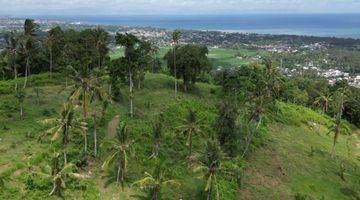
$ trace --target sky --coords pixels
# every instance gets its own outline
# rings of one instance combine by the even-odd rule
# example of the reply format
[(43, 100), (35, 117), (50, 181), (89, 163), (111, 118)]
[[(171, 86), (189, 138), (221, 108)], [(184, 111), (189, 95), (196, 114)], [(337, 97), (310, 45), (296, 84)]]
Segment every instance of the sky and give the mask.
[(171, 14), (175, 15), (202, 14), (222, 14), (277, 13), (360, 13), (360, 0), (0, 0), (0, 16), (48, 15), (134, 15)]

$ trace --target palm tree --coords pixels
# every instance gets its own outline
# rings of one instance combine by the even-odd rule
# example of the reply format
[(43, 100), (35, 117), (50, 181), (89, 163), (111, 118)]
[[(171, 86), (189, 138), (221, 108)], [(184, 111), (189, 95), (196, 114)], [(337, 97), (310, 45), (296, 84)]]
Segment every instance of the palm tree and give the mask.
[(91, 41), (95, 46), (97, 52), (98, 66), (100, 68), (102, 66), (104, 58), (108, 53), (109, 51), (108, 47), (109, 39), (109, 34), (103, 29), (99, 27), (96, 27), (98, 28), (92, 30), (91, 35), (92, 33), (92, 41)]
[(46, 166), (46, 168), (41, 172), (35, 173), (37, 174), (44, 177), (51, 179), (52, 181), (53, 186), (51, 191), (48, 196), (57, 195), (61, 197), (62, 197), (62, 191), (66, 188), (65, 179), (66, 177), (70, 177), (78, 179), (83, 179), (89, 177), (87, 175), (83, 175), (76, 173), (72, 172), (76, 169), (75, 165), (71, 164), (65, 164), (63, 168), (61, 168), (61, 166), (59, 162), (59, 154), (57, 154), (53, 157), (52, 161), (51, 166)]
[(133, 183), (133, 185), (138, 185), (142, 188), (146, 190), (149, 190), (149, 199), (154, 200), (158, 200), (160, 199), (161, 191), (162, 186), (171, 184), (174, 185), (180, 185), (177, 181), (173, 180), (167, 180), (165, 176), (165, 172), (163, 170), (162, 164), (159, 162), (155, 168), (153, 175), (147, 172), (145, 172), (145, 177)]
[(69, 67), (69, 71), (70, 69), (73, 73), (73, 79), (75, 83), (74, 85), (68, 87), (73, 88), (69, 98), (69, 101), (75, 104), (79, 104), (82, 106), (83, 116), (86, 120), (88, 116), (88, 112), (91, 101), (92, 94), (94, 87), (94, 83), (97, 79), (92, 77), (89, 70), (85, 67), (84, 67), (80, 70), (78, 70), (70, 66)]
[(87, 128), (87, 123), (83, 122), (76, 118), (74, 109), (72, 104), (68, 103), (63, 104), (63, 109), (59, 118), (52, 119), (48, 119), (41, 121), (44, 124), (50, 124), (53, 126), (52, 127), (39, 137), (40, 142), (45, 136), (49, 134), (53, 134), (51, 141), (60, 140), (61, 140), (63, 146), (64, 162), (66, 166), (67, 160), (67, 146), (69, 142), (69, 135), (72, 131), (79, 130), (83, 132), (86, 132)]
[[(4, 60), (0, 60), (0, 73), (2, 77), (2, 80), (5, 81), (5, 77), (6, 77), (8, 71), (10, 71), (9, 64), (5, 62), (7, 61), (4, 62)], [(0, 59), (4, 59), (2, 58), (0, 58)]]
[(174, 68), (175, 84), (174, 90), (175, 92), (175, 98), (177, 98), (177, 89), (178, 91), (177, 82), (177, 76), (176, 59), (176, 49), (179, 42), (181, 36), (181, 32), (179, 30), (175, 30), (172, 34), (172, 42), (174, 46), (173, 49), (174, 64)]
[(319, 95), (315, 100), (314, 103), (315, 106), (322, 108), (323, 113), (327, 113), (329, 108), (329, 104), (331, 100), (331, 98), (330, 94), (326, 93), (321, 94), (320, 92)]
[(55, 36), (55, 32), (51, 30), (48, 33), (47, 37), (45, 41), (45, 44), (49, 52), (49, 64), (50, 64), (49, 68), (50, 74), (50, 78), (52, 77), (53, 67), (53, 51), (56, 40)]
[(191, 109), (188, 109), (188, 114), (184, 121), (184, 125), (183, 125), (178, 128), (182, 129), (182, 132), (180, 132), (186, 136), (187, 136), (187, 140), (186, 145), (189, 146), (189, 158), (191, 157), (192, 151), (193, 136), (198, 135), (203, 135), (203, 134), (202, 130), (203, 126), (201, 123), (202, 120), (199, 120), (195, 111)]
[(133, 100), (134, 96), (133, 91), (134, 84), (133, 80), (134, 70), (136, 66), (135, 65), (136, 51), (135, 47), (140, 41), (137, 37), (132, 34), (126, 34), (128, 33), (124, 34), (117, 34), (116, 37), (116, 43), (121, 46), (125, 47), (125, 59), (127, 60), (126, 67), (128, 72), (129, 84), (130, 107), (130, 114), (132, 118), (133, 116)]
[(344, 108), (345, 100), (345, 89), (339, 89), (334, 95), (333, 97), (334, 109), (336, 112), (334, 122), (335, 120), (335, 126), (332, 127), (330, 131), (334, 133), (333, 145), (332, 152), (332, 156), (336, 155), (335, 154), (335, 147), (339, 136), (341, 132), (342, 126), (342, 117)]
[(131, 151), (133, 141), (129, 141), (129, 133), (126, 126), (125, 122), (121, 122), (118, 128), (116, 133), (117, 135), (117, 141), (112, 141), (114, 140), (104, 142), (103, 145), (109, 146), (112, 151), (108, 157), (107, 157), (102, 166), (102, 169), (104, 170), (108, 169), (117, 159), (117, 183), (121, 182), (123, 188), (124, 184), (127, 167), (128, 160), (127, 159), (127, 155), (129, 151)]
[[(110, 99), (110, 96), (107, 94), (100, 81), (100, 78), (92, 75), (88, 68), (84, 68), (79, 71), (71, 67), (69, 67), (73, 70), (74, 74), (74, 78), (75, 84), (69, 87), (74, 88), (70, 95), (69, 99), (72, 103), (76, 104), (78, 103), (82, 106), (83, 114), (84, 119), (86, 120), (88, 116), (88, 112), (91, 102), (96, 99), (102, 101), (106, 99)], [(88, 133), (84, 132), (85, 152), (87, 152), (87, 134)], [(96, 130), (94, 133), (94, 140), (96, 140)], [(95, 150), (97, 148), (95, 145)], [(96, 145), (96, 141), (95, 144)]]
[(221, 163), (224, 157), (224, 156), (219, 146), (216, 141), (214, 141), (210, 140), (205, 143), (205, 150), (201, 157), (200, 156), (199, 160), (197, 168), (196, 166), (194, 171), (197, 172), (201, 172), (205, 174), (201, 177), (203, 177), (205, 184), (205, 192), (207, 192), (207, 200), (209, 200), (213, 199), (213, 193), (215, 189), (215, 191), (216, 199), (220, 200), (220, 197), (218, 187), (217, 176), (221, 169)]
[(151, 157), (150, 155), (149, 159), (153, 158), (157, 158), (159, 153), (159, 149), (162, 137), (162, 122), (163, 121), (159, 120), (153, 124), (152, 131), (153, 145)]
[(35, 47), (35, 43), (34, 38), (36, 35), (35, 31), (36, 32), (38, 28), (38, 25), (33, 21), (35, 20), (27, 19), (26, 18), (24, 25), (24, 34), (22, 40), (21, 46), (22, 52), (24, 55), (26, 59), (25, 75), (25, 79), (23, 87), (25, 89), (27, 85), (27, 80), (29, 75), (30, 76), (31, 75), (30, 66), (30, 61), (33, 51)]
[(17, 87), (17, 75), (18, 77), (17, 71), (16, 58), (18, 51), (18, 37), (15, 36), (13, 32), (9, 33), (11, 34), (6, 35), (5, 39), (6, 41), (6, 51), (8, 58), (8, 62), (9, 68), (13, 69), (14, 75), (14, 79), (15, 85), (14, 90), (16, 93)]
[(157, 59), (157, 53), (159, 52), (160, 48), (155, 44), (151, 44), (150, 52), (152, 55), (152, 62), (153, 60), (152, 65), (152, 73), (156, 72), (155, 71), (155, 67)]

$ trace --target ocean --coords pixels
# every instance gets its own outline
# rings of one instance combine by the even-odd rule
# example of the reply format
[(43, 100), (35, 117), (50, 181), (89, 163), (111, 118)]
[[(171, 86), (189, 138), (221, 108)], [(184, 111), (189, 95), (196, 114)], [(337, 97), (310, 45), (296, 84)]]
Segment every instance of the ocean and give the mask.
[(122, 16), (64, 16), (40, 17), (47, 19), (60, 19), (68, 21), (102, 25), (118, 25), (142, 27), (154, 27), (172, 29), (214, 30), (232, 32), (260, 33), (263, 34), (282, 34), (301, 35), (326, 36), (348, 38), (360, 38), (360, 14), (245, 14), (243, 15), (144, 15)]

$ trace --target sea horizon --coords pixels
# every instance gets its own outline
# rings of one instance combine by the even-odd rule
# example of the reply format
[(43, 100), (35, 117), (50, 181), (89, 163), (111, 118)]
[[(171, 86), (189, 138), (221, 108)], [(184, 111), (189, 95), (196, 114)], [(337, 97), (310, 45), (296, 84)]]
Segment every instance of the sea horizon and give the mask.
[(360, 39), (360, 13), (346, 14), (331, 14), (317, 13), (315, 14), (243, 14), (221, 15), (103, 15), (91, 16), (87, 15), (73, 16), (68, 15), (60, 16), (51, 15), (35, 16), (18, 16), (21, 17), (29, 17), (37, 19), (62, 20), (68, 22), (79, 22), (83, 24), (100, 25), (114, 25), (136, 27), (149, 27), (169, 29), (177, 29), (198, 30), (232, 32), (266, 34), (283, 35), (300, 35), (311, 36), (328, 37), (351, 38)]

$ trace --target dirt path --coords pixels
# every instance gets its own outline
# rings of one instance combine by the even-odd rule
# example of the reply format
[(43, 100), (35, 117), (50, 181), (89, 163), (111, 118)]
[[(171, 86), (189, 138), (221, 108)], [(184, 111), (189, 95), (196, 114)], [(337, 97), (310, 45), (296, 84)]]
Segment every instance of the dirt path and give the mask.
[(112, 138), (115, 137), (117, 128), (118, 128), (120, 121), (120, 115), (116, 115), (108, 124), (107, 131), (107, 136), (108, 138)]

